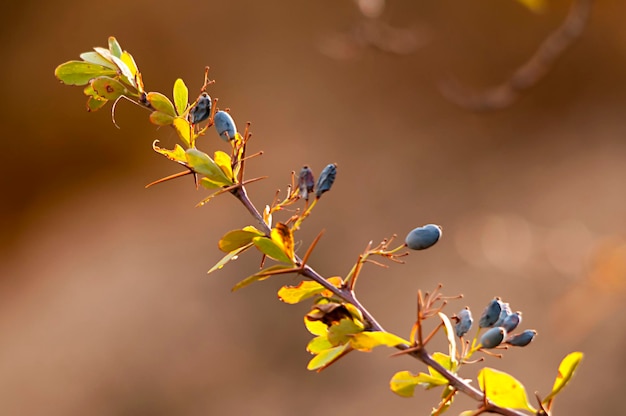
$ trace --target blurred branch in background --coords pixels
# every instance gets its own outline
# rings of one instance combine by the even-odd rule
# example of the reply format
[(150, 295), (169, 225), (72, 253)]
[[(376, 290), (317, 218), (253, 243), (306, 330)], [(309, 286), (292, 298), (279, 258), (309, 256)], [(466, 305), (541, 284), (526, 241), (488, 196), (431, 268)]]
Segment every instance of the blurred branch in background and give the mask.
[(443, 95), (452, 102), (464, 108), (475, 111), (491, 111), (506, 108), (517, 100), (521, 92), (537, 84), (549, 71), (554, 63), (564, 52), (583, 32), (589, 19), (593, 0), (574, 0), (565, 19), (561, 25), (544, 40), (533, 56), (514, 72), (512, 76), (501, 84), (478, 92), (472, 91), (453, 78), (441, 82), (440, 89)]

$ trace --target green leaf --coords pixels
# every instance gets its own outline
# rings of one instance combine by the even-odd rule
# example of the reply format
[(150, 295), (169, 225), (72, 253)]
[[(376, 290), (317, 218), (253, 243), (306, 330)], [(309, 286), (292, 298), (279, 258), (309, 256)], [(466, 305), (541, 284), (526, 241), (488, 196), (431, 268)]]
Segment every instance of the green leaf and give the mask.
[[(451, 359), (448, 355), (438, 352), (432, 354), (433, 359), (443, 367), (453, 373), (456, 373), (457, 367), (457, 363), (455, 359)], [(446, 378), (441, 374), (433, 368), (429, 366), (428, 370), (431, 376), (439, 380), (440, 384), (447, 384), (448, 382)]]
[(127, 88), (120, 82), (116, 79), (110, 77), (104, 76), (93, 79), (90, 83), (93, 90), (98, 96), (108, 100), (115, 100), (122, 95), (127, 95), (129, 92)]
[(272, 276), (272, 272), (289, 269), (290, 268), (282, 265), (274, 265), (264, 269), (257, 273), (246, 278), (239, 282), (231, 289), (233, 292), (249, 285), (255, 282), (264, 280)]
[(100, 76), (115, 76), (117, 72), (108, 67), (83, 61), (70, 61), (58, 66), (55, 70), (55, 75), (59, 80), (68, 85), (84, 85), (88, 84), (90, 80)]
[(478, 375), (478, 379), (480, 387), (490, 401), (496, 405), (507, 408), (522, 409), (535, 413), (536, 411), (529, 403), (524, 387), (517, 379), (506, 373), (490, 368), (483, 368)]
[(307, 370), (315, 370), (320, 371), (327, 367), (337, 360), (350, 351), (349, 344), (346, 344), (325, 350), (321, 352), (311, 359), (307, 366)]
[(122, 54), (122, 49), (115, 37), (111, 36), (108, 39), (109, 50), (114, 57), (120, 58)]
[[(225, 176), (223, 172), (215, 162), (205, 153), (195, 148), (190, 148), (186, 150), (187, 164), (193, 171), (206, 176), (208, 178), (213, 182), (220, 184), (224, 186), (229, 186), (233, 184), (231, 180)], [(175, 121), (180, 119), (177, 118)]]
[(558, 369), (558, 373), (553, 386), (552, 391), (543, 401), (544, 404), (548, 403), (566, 386), (573, 376), (584, 355), (582, 352), (574, 352), (567, 355), (561, 362)]
[(150, 122), (156, 125), (161, 126), (165, 126), (170, 125), (174, 122), (175, 118), (168, 114), (158, 111), (154, 111), (149, 115)]
[(249, 245), (241, 247), (240, 248), (229, 253), (225, 256), (208, 271), (207, 274), (209, 274), (215, 271), (223, 268), (223, 266), (232, 260), (236, 260), (238, 257), (238, 255), (247, 249), (253, 246), (250, 243)]
[(419, 385), (428, 389), (442, 385), (442, 383), (436, 378), (424, 373), (420, 373), (416, 376), (407, 371), (400, 371), (395, 374), (390, 381), (390, 387), (392, 391), (402, 397), (412, 397), (414, 394), (415, 387)]
[(370, 351), (374, 348), (382, 345), (390, 347), (394, 347), (400, 344), (409, 344), (409, 342), (391, 333), (385, 332), (371, 332), (367, 331), (365, 332), (361, 332), (352, 336), (350, 340), (351, 345), (354, 349), (362, 351)]
[(312, 334), (318, 336), (322, 336), (327, 338), (328, 326), (321, 321), (316, 320), (314, 321), (306, 318), (305, 315), (304, 321), (306, 329)]
[(239, 230), (234, 230), (227, 233), (219, 240), (218, 244), (218, 248), (222, 251), (227, 253), (237, 249), (245, 245), (251, 244), (254, 237), (263, 236), (263, 233), (255, 229), (253, 230), (247, 230), (241, 229)]
[(85, 52), (79, 55), (81, 59), (89, 63), (100, 65), (111, 69), (115, 71), (117, 70), (116, 66), (111, 62), (102, 57), (101, 55), (93, 51), (88, 51), (90, 52)]
[(187, 159), (185, 151), (180, 145), (176, 144), (173, 150), (164, 149), (157, 146), (158, 140), (153, 143), (153, 148), (156, 152), (161, 154), (166, 157), (170, 160), (186, 165), (187, 163)]
[(293, 234), (291, 230), (288, 226), (284, 224), (279, 222), (271, 231), (270, 237), (281, 249), (286, 256), (290, 259), (290, 262), (293, 262), (294, 256), (294, 241)]
[(332, 325), (328, 328), (328, 339), (331, 344), (335, 346), (349, 342), (352, 335), (357, 334), (363, 331), (364, 329), (363, 325), (350, 319), (344, 318), (337, 323)]
[(182, 115), (185, 111), (187, 107), (188, 103), (188, 89), (182, 79), (178, 78), (174, 83), (173, 92), (174, 101), (176, 110), (178, 115)]
[(292, 264), (292, 260), (284, 253), (283, 249), (276, 244), (272, 239), (265, 237), (255, 237), (253, 240), (254, 245), (263, 253), (274, 260), (289, 264)]
[(455, 332), (453, 327), (449, 319), (446, 315), (441, 312), (437, 313), (444, 324), (444, 328), (446, 333), (449, 346), (449, 357), (456, 357), (456, 343)]
[(221, 169), (228, 178), (232, 180), (234, 179), (233, 172), (231, 164), (231, 157), (227, 153), (218, 150), (214, 154), (214, 161)]
[(162, 112), (169, 115), (174, 118), (176, 117), (176, 113), (173, 105), (169, 98), (162, 94), (157, 92), (149, 92), (146, 97), (149, 103), (150, 103), (154, 110)]
[(329, 349), (333, 348), (333, 346), (328, 339), (328, 337), (324, 335), (318, 336), (312, 339), (307, 345), (306, 349), (309, 353), (314, 354), (318, 354), (323, 351)]
[(98, 97), (90, 96), (88, 99), (87, 103), (87, 107), (88, 111), (96, 111), (103, 107), (108, 101), (109, 100), (102, 99)]

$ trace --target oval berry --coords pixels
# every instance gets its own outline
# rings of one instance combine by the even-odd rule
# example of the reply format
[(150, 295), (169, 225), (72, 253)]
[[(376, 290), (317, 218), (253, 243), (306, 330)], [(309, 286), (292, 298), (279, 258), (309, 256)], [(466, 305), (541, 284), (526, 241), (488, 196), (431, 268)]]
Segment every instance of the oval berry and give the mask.
[(503, 321), (501, 326), (507, 330), (509, 332), (511, 332), (521, 323), (522, 319), (521, 312), (516, 312), (508, 315)]
[(458, 337), (462, 337), (470, 330), (473, 323), (473, 319), (469, 308), (462, 309), (457, 315), (458, 321), (455, 326), (455, 332)]
[(440, 238), (442, 234), (442, 230), (441, 227), (435, 224), (429, 224), (424, 226), (416, 228), (409, 232), (405, 240), (406, 245), (411, 249), (416, 250), (421, 250), (426, 249), (434, 245)]
[(298, 182), (300, 196), (304, 199), (308, 201), (308, 194), (313, 192), (315, 187), (315, 182), (313, 174), (311, 169), (307, 166), (303, 166), (299, 173)]
[(480, 344), (482, 345), (482, 348), (488, 348), (486, 349), (494, 348), (501, 344), (507, 334), (507, 332), (504, 328), (500, 327), (491, 328), (483, 334), (480, 340)]
[(211, 97), (204, 91), (199, 98), (194, 106), (189, 112), (189, 121), (193, 124), (197, 124), (209, 118), (211, 111), (212, 106)]
[(235, 123), (233, 119), (228, 112), (222, 111), (217, 111), (214, 116), (214, 121), (215, 127), (217, 131), (221, 138), (225, 141), (233, 140), (235, 137), (237, 131)]
[(494, 298), (484, 310), (480, 318), (479, 323), (479, 328), (491, 327), (499, 320), (503, 307), (502, 303), (499, 298)]
[(317, 182), (316, 187), (317, 188), (316, 195), (317, 198), (320, 198), (322, 194), (330, 190), (336, 178), (337, 168), (335, 164), (328, 164), (322, 171)]
[(535, 330), (526, 330), (519, 334), (513, 335), (506, 340), (506, 343), (514, 346), (523, 347), (529, 344), (533, 340), (537, 333)]

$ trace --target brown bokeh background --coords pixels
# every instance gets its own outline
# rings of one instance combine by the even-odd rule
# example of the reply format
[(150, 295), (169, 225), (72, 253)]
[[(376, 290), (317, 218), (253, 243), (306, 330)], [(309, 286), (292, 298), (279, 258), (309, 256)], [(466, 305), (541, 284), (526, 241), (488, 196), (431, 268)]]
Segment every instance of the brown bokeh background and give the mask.
[[(147, 89), (169, 93), (176, 77), (183, 77), (193, 92), (199, 90), (205, 64), (217, 82), (210, 90), (240, 123), (253, 121), (252, 149), (266, 153), (249, 164), (249, 176), (269, 174), (270, 178), (249, 188), (253, 198), (261, 208), (289, 181), (289, 173), (307, 163), (318, 173), (327, 162), (339, 163), (338, 181), (296, 237), (305, 249), (321, 228), (327, 231), (310, 261), (324, 275), (344, 275), (368, 241), (405, 233), (417, 225), (434, 222), (444, 226), (444, 238), (430, 251), (411, 253), (406, 264), (385, 269), (368, 268), (360, 280), (360, 298), (387, 329), (407, 337), (415, 314), (415, 293), (443, 282), (447, 294), (465, 293), (465, 298), (450, 305), (450, 315), (468, 304), (477, 316), (492, 296), (500, 296), (524, 313), (523, 328), (536, 328), (540, 335), (528, 348), (507, 351), (503, 360), (488, 358), (486, 364), (512, 373), (533, 393), (548, 394), (560, 360), (571, 351), (585, 351), (586, 357), (573, 383), (560, 396), (555, 410), (562, 415), (616, 414), (624, 407), (619, 393), (624, 386), (626, 251), (626, 117), (626, 3), (614, 0), (598, 3), (583, 37), (559, 59), (551, 72), (515, 104), (498, 112), (477, 114), (457, 107), (442, 97), (437, 85), (449, 75), (479, 89), (505, 80), (563, 19), (570, 2), (553, 1), (545, 14), (535, 15), (514, 1), (440, 2), (388, 1), (385, 20), (398, 28), (414, 28), (420, 40), (417, 50), (404, 56), (365, 47), (348, 60), (328, 56), (324, 48), (363, 19), (351, 1), (138, 1), (66, 2), (14, 2), (4, 5), (2, 16), (3, 143), (0, 265), (0, 415), (191, 415), (224, 414), (289, 415), (428, 414), (439, 392), (418, 392), (416, 399), (402, 399), (389, 392), (388, 380), (396, 370), (422, 371), (420, 363), (405, 357), (388, 359), (389, 350), (350, 355), (321, 374), (306, 372), (308, 335), (301, 322), (308, 305), (282, 305), (274, 294), (281, 285), (298, 281), (292, 277), (275, 278), (232, 294), (231, 286), (259, 266), (257, 256), (245, 257), (208, 277), (205, 272), (221, 257), (215, 243), (224, 232), (253, 222), (233, 198), (220, 197), (201, 209), (193, 206), (206, 195), (185, 178), (144, 191), (144, 184), (178, 170), (149, 148), (155, 138), (172, 146), (175, 133), (149, 125), (146, 111), (122, 101), (115, 116), (122, 130), (113, 127), (108, 109), (87, 114), (81, 90), (61, 85), (52, 77), (55, 66), (115, 36), (139, 63)], [(202, 145), (209, 152), (224, 145), (211, 131)], [(475, 405), (462, 397), (453, 413)], [(463, 376), (474, 379), (479, 367), (465, 368)]]

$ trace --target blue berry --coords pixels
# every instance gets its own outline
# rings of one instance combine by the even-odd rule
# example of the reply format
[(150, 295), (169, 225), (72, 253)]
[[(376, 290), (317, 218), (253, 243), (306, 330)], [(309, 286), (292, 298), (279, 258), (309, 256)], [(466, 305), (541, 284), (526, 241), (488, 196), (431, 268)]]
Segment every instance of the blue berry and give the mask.
[(529, 344), (533, 340), (537, 333), (535, 330), (526, 330), (521, 333), (510, 336), (505, 342), (513, 346), (523, 347)]
[(458, 337), (462, 337), (470, 330), (473, 323), (473, 320), (471, 312), (468, 307), (464, 309), (457, 314), (458, 321), (455, 326), (455, 332)]
[(311, 169), (307, 166), (303, 166), (299, 174), (298, 180), (299, 192), (301, 197), (308, 201), (308, 194), (314, 191), (315, 183), (314, 177)]
[(316, 197), (320, 198), (322, 194), (330, 190), (336, 178), (337, 168), (335, 164), (329, 164), (321, 172), (316, 185), (317, 190), (316, 193)]
[(434, 245), (440, 238), (442, 234), (442, 230), (441, 227), (435, 224), (429, 224), (422, 227), (416, 228), (409, 232), (405, 240), (406, 245), (411, 249), (416, 250), (421, 250), (426, 249)]
[(503, 305), (499, 298), (494, 298), (484, 310), (480, 318), (479, 323), (479, 328), (491, 327), (499, 320), (501, 313), (503, 309)]
[(233, 140), (235, 137), (237, 131), (235, 123), (233, 119), (228, 112), (222, 111), (217, 111), (214, 116), (214, 121), (215, 127), (217, 131), (221, 138), (225, 141)]
[(189, 113), (189, 121), (193, 124), (197, 124), (209, 118), (211, 111), (212, 106), (211, 97), (205, 92), (203, 92), (197, 101), (195, 105), (191, 109)]
[(522, 319), (521, 312), (514, 312), (516, 313), (509, 314), (503, 321), (501, 325), (504, 328), (509, 332), (511, 332), (521, 323)]
[(484, 333), (480, 339), (480, 343), (482, 346), (482, 348), (488, 348), (486, 349), (494, 348), (501, 344), (507, 334), (507, 332), (504, 328), (500, 327), (493, 327), (488, 330)]

